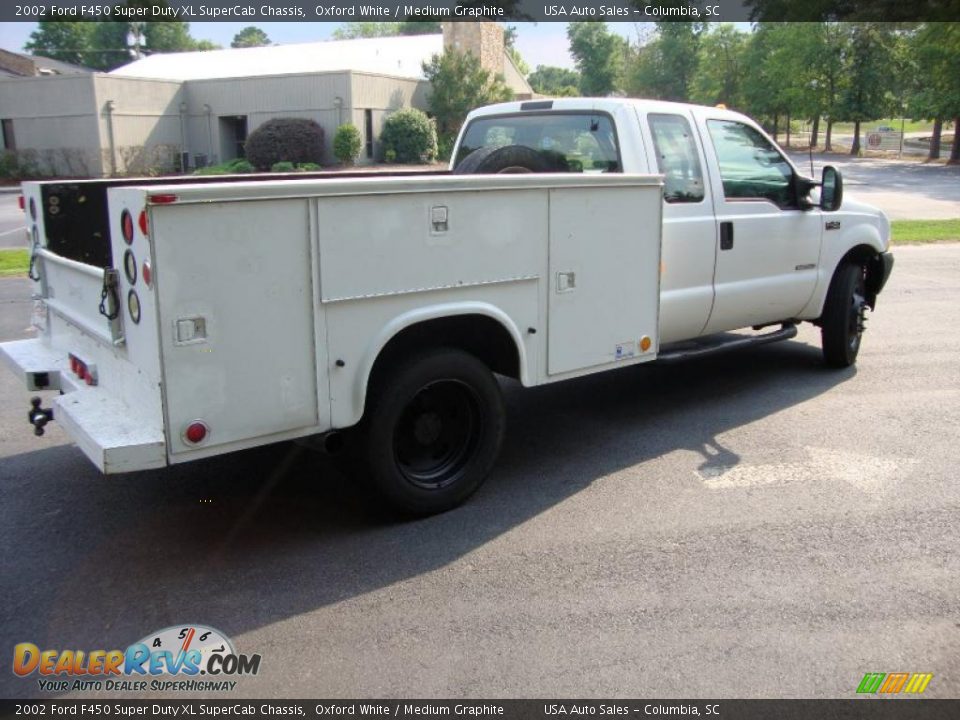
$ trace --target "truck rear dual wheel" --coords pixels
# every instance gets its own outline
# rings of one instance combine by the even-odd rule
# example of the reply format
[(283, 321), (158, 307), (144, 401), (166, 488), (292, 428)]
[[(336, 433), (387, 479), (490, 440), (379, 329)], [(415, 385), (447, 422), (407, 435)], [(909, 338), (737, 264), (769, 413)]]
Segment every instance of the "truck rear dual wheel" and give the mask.
[(838, 267), (832, 279), (821, 318), (821, 336), (823, 353), (828, 367), (843, 368), (853, 365), (857, 358), (863, 333), (866, 308), (866, 282), (865, 267), (849, 260)]
[(378, 381), (367, 409), (364, 437), (364, 451), (370, 481), (380, 498), (393, 508), (407, 514), (423, 516), (447, 511), (459, 505), (478, 489), (490, 472), (499, 453), (505, 429), (505, 410), (499, 385), (490, 370), (473, 355), (454, 349), (438, 349), (411, 358)]

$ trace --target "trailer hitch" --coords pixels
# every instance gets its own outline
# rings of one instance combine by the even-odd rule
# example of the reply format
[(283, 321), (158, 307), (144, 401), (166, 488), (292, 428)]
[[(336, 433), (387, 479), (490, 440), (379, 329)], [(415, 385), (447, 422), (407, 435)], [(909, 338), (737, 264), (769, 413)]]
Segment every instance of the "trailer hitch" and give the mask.
[(31, 409), (28, 413), (28, 421), (35, 427), (34, 432), (36, 436), (44, 436), (44, 428), (46, 424), (54, 419), (54, 414), (52, 409), (45, 409), (40, 407), (42, 402), (41, 398), (36, 396), (30, 399)]

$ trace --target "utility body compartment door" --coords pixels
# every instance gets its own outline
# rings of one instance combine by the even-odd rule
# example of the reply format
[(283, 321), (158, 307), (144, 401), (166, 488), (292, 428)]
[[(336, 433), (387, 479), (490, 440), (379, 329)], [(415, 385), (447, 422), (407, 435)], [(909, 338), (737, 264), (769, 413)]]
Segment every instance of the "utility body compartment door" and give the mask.
[[(150, 221), (155, 257), (155, 279), (159, 300), (159, 323), (164, 380), (166, 425), (171, 462), (201, 454), (207, 449), (236, 449), (293, 434), (304, 434), (319, 423), (314, 316), (313, 269), (308, 201), (304, 199), (259, 200), (153, 206)], [(186, 426), (199, 419), (209, 426), (208, 439), (195, 447), (182, 437)]]
[[(550, 191), (549, 226), (548, 374), (555, 375), (624, 362), (655, 358), (658, 347), (658, 329), (662, 192), (658, 184), (645, 187), (606, 188), (586, 194), (580, 189), (554, 189)], [(649, 337), (649, 345), (644, 351), (640, 340)]]

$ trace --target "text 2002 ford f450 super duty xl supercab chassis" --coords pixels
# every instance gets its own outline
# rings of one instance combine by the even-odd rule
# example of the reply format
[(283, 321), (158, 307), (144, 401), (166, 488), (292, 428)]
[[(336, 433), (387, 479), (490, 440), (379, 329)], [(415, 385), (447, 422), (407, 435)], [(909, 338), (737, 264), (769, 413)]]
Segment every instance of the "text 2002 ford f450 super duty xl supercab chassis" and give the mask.
[[(753, 121), (723, 109), (627, 99), (564, 99), (495, 105), (471, 112), (458, 139), (450, 171), (384, 175), (317, 174), (301, 179), (173, 179), (24, 183), (24, 198), (33, 245), (31, 275), (37, 282), (36, 339), (0, 344), (1, 352), (32, 390), (60, 390), (49, 410), (35, 397), (29, 416), (38, 433), (54, 417), (103, 473), (117, 473), (159, 467), (273, 442), (351, 431), (365, 463), (365, 476), (388, 502), (407, 513), (426, 514), (450, 509), (474, 492), (494, 466), (506, 424), (497, 373), (534, 386), (653, 360), (668, 360), (792, 337), (800, 320), (820, 324), (826, 365), (847, 367), (857, 359), (866, 308), (872, 308), (891, 270), (888, 219), (875, 208), (842, 199), (841, 175), (828, 166), (819, 184), (803, 176)], [(755, 333), (730, 336), (727, 331), (751, 328)]]

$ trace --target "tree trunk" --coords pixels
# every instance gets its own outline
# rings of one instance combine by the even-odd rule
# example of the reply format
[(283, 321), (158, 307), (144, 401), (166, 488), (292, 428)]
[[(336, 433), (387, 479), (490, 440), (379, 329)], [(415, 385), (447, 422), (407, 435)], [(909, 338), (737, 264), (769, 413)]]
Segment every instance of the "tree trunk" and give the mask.
[(941, 141), (943, 121), (942, 118), (936, 118), (934, 122), (933, 132), (931, 138), (928, 156), (927, 160), (935, 160), (940, 158)]
[(811, 135), (809, 144), (811, 148), (816, 148), (818, 143), (819, 130), (819, 126), (820, 120), (819, 114), (817, 114), (812, 121)]
[(861, 151), (860, 138), (860, 133), (861, 121), (856, 119), (855, 123), (853, 144), (852, 145), (850, 154), (854, 156), (859, 156)]
[(789, 149), (791, 140), (791, 129), (790, 125), (791, 121), (790, 113), (787, 113), (786, 118), (786, 148)]
[(776, 142), (778, 137), (779, 121), (779, 114), (774, 112), (773, 121), (773, 134), (772, 132), (774, 142)]
[(832, 150), (832, 129), (834, 121), (831, 117), (827, 122), (827, 126), (826, 130), (824, 150), (828, 152)]
[(956, 116), (954, 119), (954, 134), (951, 152), (948, 164), (960, 164), (960, 116)]

